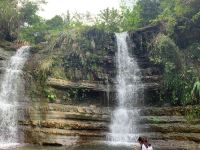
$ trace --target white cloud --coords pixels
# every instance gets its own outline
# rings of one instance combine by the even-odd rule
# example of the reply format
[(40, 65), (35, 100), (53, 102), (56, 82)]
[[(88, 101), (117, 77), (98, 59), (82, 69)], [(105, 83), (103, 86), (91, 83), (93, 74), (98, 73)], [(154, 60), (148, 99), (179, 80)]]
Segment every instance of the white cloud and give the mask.
[(66, 13), (68, 9), (71, 12), (77, 12), (84, 13), (89, 12), (93, 14), (95, 14), (99, 13), (99, 11), (104, 9), (108, 7), (113, 8), (111, 7), (118, 8), (119, 8), (120, 2), (122, 0), (45, 0), (48, 2), (47, 4), (42, 6), (43, 9), (44, 10), (39, 12), (39, 15), (47, 19), (51, 18), (56, 15), (60, 15)]

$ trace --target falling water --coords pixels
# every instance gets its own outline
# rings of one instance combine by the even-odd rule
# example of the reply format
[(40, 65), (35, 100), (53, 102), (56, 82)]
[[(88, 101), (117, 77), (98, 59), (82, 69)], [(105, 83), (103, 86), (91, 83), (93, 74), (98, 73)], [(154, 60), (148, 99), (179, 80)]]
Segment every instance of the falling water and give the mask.
[(17, 51), (15, 55), (11, 57), (6, 68), (6, 70), (2, 80), (0, 92), (0, 148), (3, 148), (18, 145), (18, 140), (19, 138), (17, 124), (18, 117), (17, 110), (18, 106), (18, 102), (23, 96), (23, 86), (21, 77), (24, 64), (26, 61), (29, 54), (29, 48), (28, 46), (24, 46), (17, 50)]
[(136, 107), (138, 100), (142, 97), (140, 97), (143, 88), (140, 78), (137, 74), (138, 74), (139, 70), (136, 60), (132, 57), (129, 56), (127, 41), (128, 35), (125, 31), (124, 33), (116, 33), (117, 43), (118, 48), (117, 59), (117, 88), (116, 86), (117, 94), (118, 104), (116, 108), (113, 113), (112, 120), (112, 124), (111, 122), (110, 129), (111, 133), (108, 136), (108, 140), (115, 144), (124, 144), (131, 143), (135, 142), (138, 136), (138, 134), (136, 124), (136, 119), (138, 115), (138, 110)]
[(108, 76), (107, 75), (106, 82), (106, 91), (107, 103), (107, 107), (109, 107), (110, 103), (109, 105), (110, 101), (110, 85), (108, 80)]

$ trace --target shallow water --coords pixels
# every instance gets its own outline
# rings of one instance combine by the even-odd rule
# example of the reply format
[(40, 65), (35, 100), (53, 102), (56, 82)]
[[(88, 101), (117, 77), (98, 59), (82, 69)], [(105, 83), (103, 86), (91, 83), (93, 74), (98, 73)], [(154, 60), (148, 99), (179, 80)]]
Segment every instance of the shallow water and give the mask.
[(84, 145), (78, 146), (64, 147), (60, 147), (44, 146), (39, 146), (31, 145), (27, 145), (22, 147), (11, 149), (14, 150), (131, 150), (134, 148), (131, 146), (119, 146), (103, 145)]
[[(0, 147), (0, 150), (133, 150), (133, 147), (138, 144), (136, 144), (132, 143), (131, 145), (127, 146), (122, 146), (118, 145), (114, 146), (102, 143), (102, 144), (84, 145), (79, 145), (64, 147), (43, 146), (31, 145), (26, 145), (16, 148), (9, 148), (1, 149)], [(194, 142), (176, 141), (166, 141), (162, 140), (153, 143), (154, 150), (190, 150), (188, 149), (196, 150), (200, 150), (200, 144), (198, 144)]]

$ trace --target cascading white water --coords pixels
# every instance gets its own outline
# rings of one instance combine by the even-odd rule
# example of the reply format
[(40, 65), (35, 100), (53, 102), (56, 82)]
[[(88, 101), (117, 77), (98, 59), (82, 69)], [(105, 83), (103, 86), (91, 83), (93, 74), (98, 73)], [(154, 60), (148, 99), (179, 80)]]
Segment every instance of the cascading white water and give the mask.
[(140, 96), (142, 92), (143, 88), (140, 78), (137, 74), (138, 74), (139, 70), (137, 63), (134, 57), (130, 57), (129, 54), (127, 42), (128, 35), (125, 31), (124, 33), (116, 33), (117, 43), (118, 48), (117, 59), (117, 84), (116, 88), (117, 92), (118, 105), (117, 106), (113, 113), (112, 120), (112, 122), (110, 126), (110, 130), (111, 132), (108, 136), (108, 140), (115, 144), (124, 144), (136, 142), (136, 140), (138, 136), (136, 124), (136, 119), (135, 119), (138, 115), (138, 110), (136, 107), (136, 105), (138, 101), (141, 97)]
[(26, 61), (29, 54), (29, 46), (24, 46), (17, 50), (17, 51), (15, 55), (11, 57), (6, 68), (4, 75), (2, 79), (1, 87), (0, 92), (0, 148), (8, 147), (18, 145), (18, 126), (17, 128), (18, 113), (17, 115), (18, 102), (23, 95), (23, 88), (21, 76), (22, 75), (22, 71), (24, 64)]

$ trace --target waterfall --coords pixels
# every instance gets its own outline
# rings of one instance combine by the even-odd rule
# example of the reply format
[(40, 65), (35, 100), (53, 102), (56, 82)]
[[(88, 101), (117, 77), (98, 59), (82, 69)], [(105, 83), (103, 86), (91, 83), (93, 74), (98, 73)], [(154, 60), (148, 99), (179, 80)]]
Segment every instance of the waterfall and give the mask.
[(128, 33), (124, 32), (125, 33), (116, 33), (118, 51), (117, 56), (117, 83), (116, 87), (118, 104), (113, 113), (111, 120), (110, 130), (111, 132), (108, 136), (108, 140), (114, 143), (124, 144), (136, 142), (138, 135), (138, 133), (136, 123), (136, 119), (138, 116), (137, 102), (142, 98), (141, 95), (143, 95), (143, 86), (141, 82), (139, 75), (138, 77), (139, 69), (137, 63), (134, 57), (130, 57), (129, 54), (127, 42), (128, 37)]
[(17, 111), (18, 105), (19, 107), (18, 103), (21, 98), (23, 98), (23, 90), (24, 90), (21, 77), (22, 73), (22, 70), (25, 63), (29, 54), (29, 48), (28, 46), (24, 46), (17, 50), (17, 51), (15, 55), (11, 57), (6, 68), (2, 81), (0, 91), (0, 148), (8, 147), (18, 145), (18, 140), (19, 138), (17, 125), (18, 117), (19, 117)]

